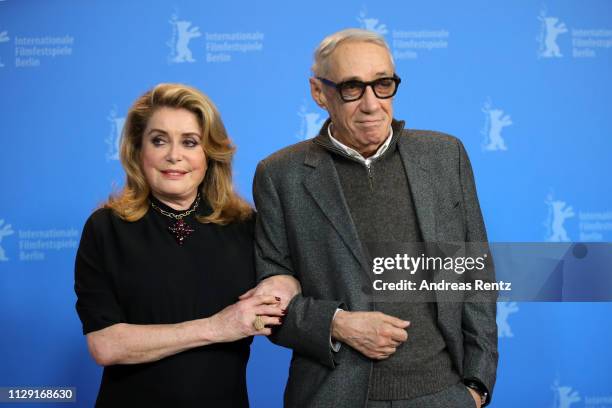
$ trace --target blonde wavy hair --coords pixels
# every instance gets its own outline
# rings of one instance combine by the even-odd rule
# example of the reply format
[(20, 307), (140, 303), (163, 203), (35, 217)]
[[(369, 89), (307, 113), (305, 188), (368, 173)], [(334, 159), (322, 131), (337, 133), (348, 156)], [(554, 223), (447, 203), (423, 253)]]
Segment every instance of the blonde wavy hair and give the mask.
[(162, 83), (148, 91), (135, 101), (128, 113), (122, 133), (120, 148), (120, 160), (126, 174), (125, 186), (116, 194), (112, 194), (102, 207), (110, 209), (122, 219), (131, 222), (141, 219), (148, 212), (150, 188), (141, 167), (141, 151), (143, 134), (149, 120), (157, 109), (164, 107), (188, 110), (196, 115), (202, 134), (201, 145), (206, 157), (208, 166), (203, 182), (200, 187), (200, 192), (212, 209), (212, 213), (206, 216), (197, 216), (199, 222), (205, 223), (226, 224), (230, 222), (248, 219), (254, 214), (251, 206), (234, 191), (231, 164), (235, 149), (227, 133), (217, 109), (210, 99), (197, 89), (181, 84)]

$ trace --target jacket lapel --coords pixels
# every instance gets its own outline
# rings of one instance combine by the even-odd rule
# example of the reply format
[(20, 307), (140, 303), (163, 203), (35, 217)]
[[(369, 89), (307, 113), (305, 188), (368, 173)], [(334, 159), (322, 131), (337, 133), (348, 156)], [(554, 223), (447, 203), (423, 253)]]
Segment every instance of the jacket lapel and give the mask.
[(349, 209), (343, 194), (339, 178), (331, 156), (318, 146), (312, 143), (309, 151), (306, 157), (304, 164), (314, 169), (304, 181), (304, 186), (347, 246), (365, 271), (369, 269), (368, 265), (359, 240), (356, 228), (350, 214)]
[[(446, 253), (444, 251), (448, 250), (447, 245), (442, 248), (438, 245), (440, 240), (438, 238), (436, 225), (435, 202), (436, 198), (434, 189), (435, 183), (426, 165), (428, 158), (424, 152), (416, 152), (411, 149), (412, 145), (411, 141), (414, 136), (409, 134), (398, 141), (398, 146), (404, 165), (412, 195), (418, 222), (424, 242), (429, 243), (426, 247), (428, 252), (432, 252), (428, 255), (439, 256)], [(453, 308), (452, 304), (445, 300), (444, 295), (436, 291), (435, 293), (437, 314), (439, 323), (446, 328), (447, 322), (448, 321), (445, 317), (449, 310)], [(432, 282), (440, 282), (444, 277), (443, 271), (438, 270), (433, 272)]]
[(398, 140), (398, 146), (412, 195), (418, 222), (424, 242), (436, 242), (436, 227), (434, 209), (434, 192), (427, 167), (423, 165), (424, 158), (421, 152), (411, 151), (411, 135), (403, 136)]

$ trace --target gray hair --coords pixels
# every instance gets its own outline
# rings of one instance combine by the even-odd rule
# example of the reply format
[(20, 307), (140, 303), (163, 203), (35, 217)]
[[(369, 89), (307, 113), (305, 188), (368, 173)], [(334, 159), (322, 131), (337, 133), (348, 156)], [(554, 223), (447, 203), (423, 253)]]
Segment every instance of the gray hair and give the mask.
[(330, 35), (323, 39), (317, 48), (314, 53), (314, 62), (311, 68), (313, 75), (318, 76), (326, 75), (329, 68), (328, 63), (329, 58), (332, 53), (341, 43), (349, 41), (360, 42), (370, 42), (384, 47), (388, 52), (393, 66), (395, 66), (390, 48), (385, 40), (382, 36), (375, 32), (363, 29), (349, 28), (337, 32)]

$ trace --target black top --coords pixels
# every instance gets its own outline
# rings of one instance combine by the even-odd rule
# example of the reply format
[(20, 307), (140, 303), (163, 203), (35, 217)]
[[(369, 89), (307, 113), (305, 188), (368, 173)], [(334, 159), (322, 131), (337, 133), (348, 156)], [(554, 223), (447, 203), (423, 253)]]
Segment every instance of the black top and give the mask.
[[(75, 273), (76, 308), (83, 325), (84, 335), (121, 322), (135, 324), (170, 324), (208, 317), (237, 301), (238, 296), (255, 285), (253, 242), (253, 221), (223, 225), (198, 223), (193, 213), (183, 219), (194, 231), (180, 247), (168, 229), (175, 221), (151, 208), (143, 218), (135, 222), (125, 222), (107, 209), (97, 210), (86, 222), (77, 254)], [(252, 337), (231, 343), (221, 343), (196, 348), (150, 363), (127, 365), (116, 365), (105, 367), (96, 405), (100, 407), (142, 406), (151, 407), (239, 407), (248, 406), (246, 387), (246, 369)], [(169, 212), (178, 213), (157, 200), (150, 198), (156, 205)], [(197, 213), (203, 214), (210, 211), (203, 200)]]

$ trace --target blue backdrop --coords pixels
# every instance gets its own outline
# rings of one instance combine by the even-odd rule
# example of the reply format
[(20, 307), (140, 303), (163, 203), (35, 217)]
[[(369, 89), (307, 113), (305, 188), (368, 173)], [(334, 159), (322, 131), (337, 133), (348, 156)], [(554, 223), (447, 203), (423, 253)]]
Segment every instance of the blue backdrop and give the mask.
[[(90, 359), (74, 308), (73, 263), (82, 225), (93, 209), (124, 181), (117, 157), (117, 140), (129, 105), (143, 92), (159, 82), (184, 82), (200, 88), (214, 100), (238, 149), (235, 161), (236, 182), (241, 193), (250, 199), (252, 175), (258, 161), (275, 150), (312, 136), (326, 116), (310, 99), (307, 79), (313, 50), (324, 36), (351, 25), (381, 32), (391, 46), (402, 83), (395, 101), (396, 118), (406, 120), (408, 127), (443, 131), (461, 137), (472, 159), (484, 215), (492, 242), (612, 241), (612, 127), (611, 118), (612, 4), (609, 0), (569, 1), (488, 0), (450, 1), (321, 1), (296, 2), (256, 1), (66, 1), (0, 0), (0, 129), (2, 140), (0, 222), (0, 386), (71, 386), (77, 389), (78, 406), (93, 406), (102, 370)], [(606, 303), (504, 303), (499, 305), (500, 363), (493, 407), (612, 407), (611, 305)], [(251, 404), (255, 407), (280, 407), (290, 353), (260, 338), (254, 342), (248, 373)]]

